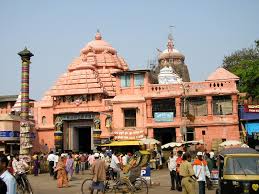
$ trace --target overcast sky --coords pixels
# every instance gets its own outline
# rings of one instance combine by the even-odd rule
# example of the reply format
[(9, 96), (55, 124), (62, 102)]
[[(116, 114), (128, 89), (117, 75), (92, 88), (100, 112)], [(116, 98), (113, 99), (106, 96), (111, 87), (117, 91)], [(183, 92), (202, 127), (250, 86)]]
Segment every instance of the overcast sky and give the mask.
[(21, 62), (17, 53), (27, 47), (36, 56), (32, 57), (30, 86), (31, 98), (40, 99), (43, 95), (53, 84), (61, 74), (65, 72), (68, 66), (75, 57), (79, 56), (81, 50), (87, 43), (93, 39), (97, 29), (101, 31), (103, 38), (112, 45), (127, 62), (131, 69), (142, 69), (147, 67), (147, 61), (157, 57), (157, 48), (162, 50), (166, 49), (167, 38), (170, 24), (176, 26), (172, 30), (176, 48), (185, 55), (190, 74), (191, 80), (196, 81), (203, 81), (218, 67), (222, 64), (223, 58), (238, 49), (253, 46), (254, 40), (259, 39), (259, 0), (197, 0), (193, 1), (181, 0), (176, 1), (172, 0), (165, 1), (139, 0), (119, 1), (111, 0), (107, 1), (67, 0), (46, 0), (42, 1), (28, 0), (20, 1), (0, 0), (0, 65), (1, 69), (0, 84), (0, 95), (18, 94), (20, 90), (20, 76)]

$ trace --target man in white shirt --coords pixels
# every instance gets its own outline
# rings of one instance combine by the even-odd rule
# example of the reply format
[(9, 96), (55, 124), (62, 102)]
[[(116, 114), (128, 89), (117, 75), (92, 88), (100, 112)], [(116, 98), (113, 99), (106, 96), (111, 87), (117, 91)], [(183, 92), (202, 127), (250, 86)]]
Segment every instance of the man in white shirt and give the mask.
[(127, 165), (128, 161), (128, 155), (126, 153), (122, 158), (122, 165), (125, 166)]
[(7, 193), (5, 194), (16, 194), (16, 181), (14, 177), (8, 172), (7, 168), (8, 164), (8, 160), (6, 156), (4, 155), (0, 155), (0, 177), (5, 183), (7, 187)]
[(176, 163), (177, 155), (172, 151), (170, 156), (168, 160), (168, 168), (170, 172), (171, 182), (171, 190), (175, 190), (176, 178), (177, 178), (176, 175), (177, 177), (176, 172), (176, 168), (177, 164)]
[(195, 173), (195, 175), (198, 179), (199, 187), (199, 194), (205, 194), (205, 190), (206, 176), (210, 179), (210, 173), (207, 164), (206, 160), (203, 159), (203, 154), (202, 152), (198, 152), (197, 155), (198, 158), (193, 162), (193, 169)]
[(120, 177), (121, 167), (121, 165), (117, 156), (120, 155), (115, 153), (115, 151), (112, 155), (110, 167), (113, 169), (113, 172), (116, 176), (117, 181)]
[(54, 153), (52, 152), (54, 151), (51, 151), (48, 156), (47, 159), (47, 160), (49, 163), (49, 170), (50, 176), (53, 176), (54, 174), (54, 167), (53, 169), (56, 159), (56, 157)]

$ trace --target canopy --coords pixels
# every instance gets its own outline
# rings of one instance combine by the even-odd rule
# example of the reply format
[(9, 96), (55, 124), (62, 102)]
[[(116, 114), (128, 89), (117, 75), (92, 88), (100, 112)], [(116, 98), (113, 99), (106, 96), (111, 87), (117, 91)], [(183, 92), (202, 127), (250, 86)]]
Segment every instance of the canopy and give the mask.
[(228, 146), (232, 146), (239, 145), (243, 144), (239, 141), (235, 140), (227, 140), (229, 141), (225, 141), (219, 144), (219, 146), (224, 146), (222, 147)]
[(157, 140), (152, 138), (144, 138), (140, 140), (142, 144), (150, 145), (159, 144), (160, 144), (160, 141)]
[(137, 146), (142, 145), (144, 144), (140, 142), (142, 141), (137, 140), (133, 140), (131, 141), (114, 141), (108, 144), (102, 144), (101, 146), (109, 147), (118, 146)]
[(187, 141), (182, 144), (193, 144), (194, 145), (199, 144), (203, 144), (205, 143), (201, 140), (197, 141)]
[(179, 147), (183, 145), (190, 144), (196, 145), (197, 144), (204, 144), (204, 142), (200, 140), (198, 141), (193, 141), (179, 142), (172, 142), (165, 144), (161, 146), (162, 149), (166, 148), (170, 148)]
[(167, 148), (168, 148), (171, 147), (169, 148), (179, 147), (183, 145), (183, 143), (175, 142), (172, 142), (165, 144), (161, 146), (162, 149)]

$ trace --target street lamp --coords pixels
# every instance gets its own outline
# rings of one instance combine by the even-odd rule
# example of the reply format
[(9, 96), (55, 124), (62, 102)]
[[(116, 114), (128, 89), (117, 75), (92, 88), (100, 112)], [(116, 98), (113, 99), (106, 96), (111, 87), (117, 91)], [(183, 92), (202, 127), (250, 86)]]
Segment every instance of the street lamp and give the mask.
[(25, 47), (25, 49), (17, 54), (21, 57), (22, 62), (21, 83), (21, 112), (20, 117), (21, 115), (20, 128), (20, 155), (27, 156), (29, 155), (29, 151), (32, 146), (30, 139), (30, 129), (31, 127), (29, 119), (29, 78), (30, 58), (34, 55)]

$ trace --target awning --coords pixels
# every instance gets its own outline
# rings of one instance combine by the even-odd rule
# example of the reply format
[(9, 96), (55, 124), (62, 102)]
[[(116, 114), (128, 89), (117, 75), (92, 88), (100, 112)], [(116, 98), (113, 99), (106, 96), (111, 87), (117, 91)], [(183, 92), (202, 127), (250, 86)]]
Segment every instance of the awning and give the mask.
[(144, 144), (140, 142), (142, 141), (137, 140), (134, 140), (130, 141), (114, 141), (108, 144), (106, 144), (100, 145), (104, 147), (105, 145), (105, 147), (120, 146), (137, 146), (142, 145)]

